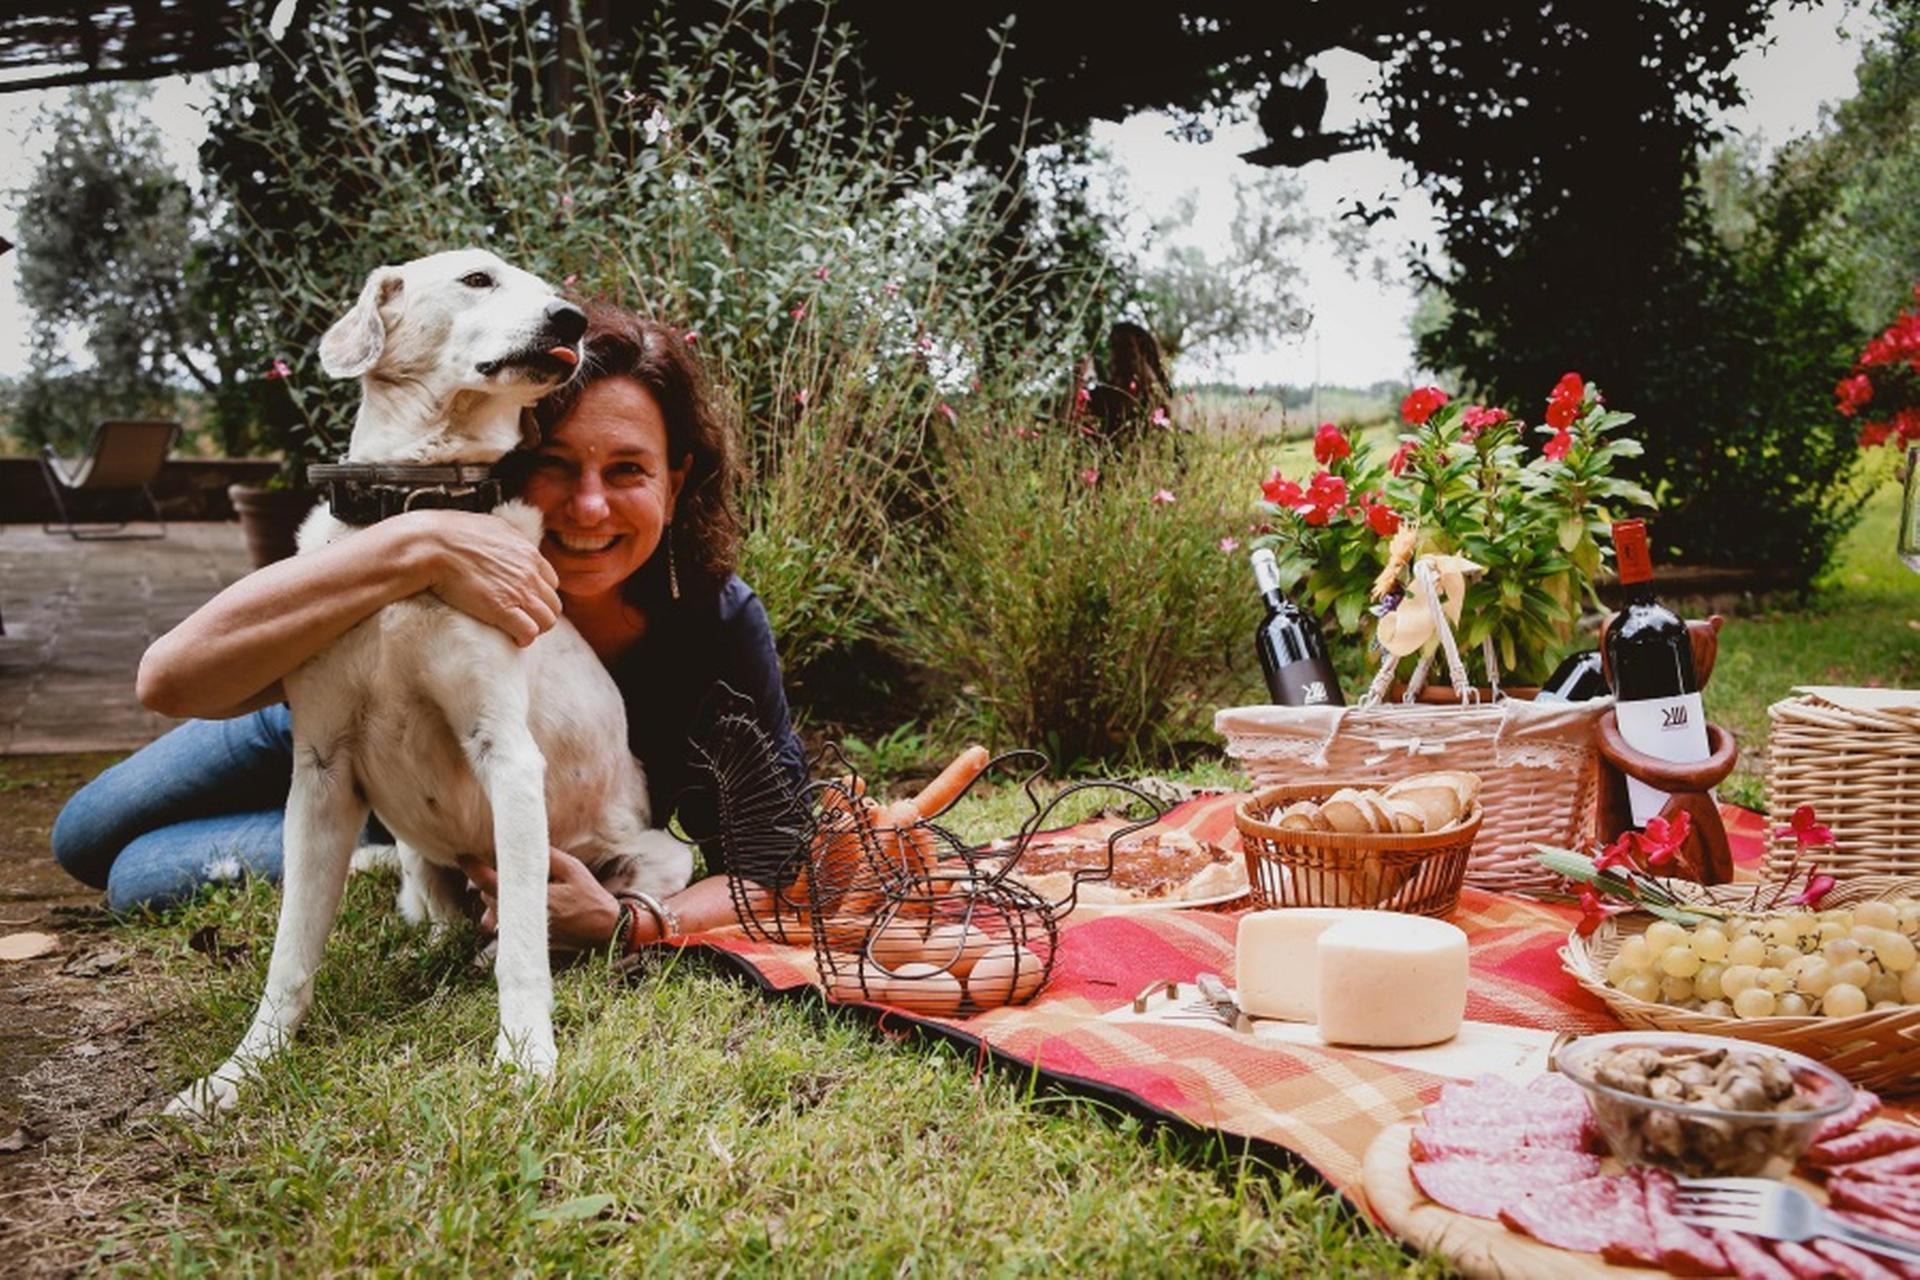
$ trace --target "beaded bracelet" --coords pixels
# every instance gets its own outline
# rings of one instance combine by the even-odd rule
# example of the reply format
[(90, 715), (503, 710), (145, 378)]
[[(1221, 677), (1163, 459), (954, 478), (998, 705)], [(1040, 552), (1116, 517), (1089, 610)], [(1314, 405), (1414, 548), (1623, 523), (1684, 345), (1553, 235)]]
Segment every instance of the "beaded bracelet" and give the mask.
[[(637, 913), (631, 909), (637, 907), (645, 909), (656, 923), (661, 940), (681, 934), (681, 925), (675, 912), (663, 902), (652, 895), (637, 891), (631, 891), (617, 895), (617, 899), (629, 908), (629, 913), (637, 919)], [(629, 947), (632, 951), (638, 947)]]

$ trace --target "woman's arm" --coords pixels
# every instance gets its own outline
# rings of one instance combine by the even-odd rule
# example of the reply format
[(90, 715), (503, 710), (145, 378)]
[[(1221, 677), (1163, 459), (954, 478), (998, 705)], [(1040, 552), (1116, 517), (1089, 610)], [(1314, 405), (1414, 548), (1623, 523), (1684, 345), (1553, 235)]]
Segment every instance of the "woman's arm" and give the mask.
[(382, 521), (323, 548), (270, 565), (235, 582), (148, 648), (137, 677), (137, 697), (151, 710), (174, 717), (224, 718), (279, 700), (281, 679), (381, 607), (425, 590), (432, 590), (453, 606), (506, 632), (525, 646), (554, 624), (560, 613), (555, 574), (536, 548), (505, 522), (486, 515), (447, 511), (417, 511)]

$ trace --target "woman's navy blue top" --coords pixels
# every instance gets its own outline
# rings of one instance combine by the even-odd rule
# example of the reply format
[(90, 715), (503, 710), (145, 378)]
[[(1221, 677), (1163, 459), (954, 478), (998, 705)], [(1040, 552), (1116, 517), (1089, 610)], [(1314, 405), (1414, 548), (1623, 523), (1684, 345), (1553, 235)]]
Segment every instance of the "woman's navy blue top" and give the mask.
[(773, 633), (760, 598), (736, 575), (715, 586), (689, 582), (680, 599), (649, 602), (647, 633), (614, 663), (612, 673), (626, 706), (630, 749), (645, 767), (655, 827), (677, 816), (680, 829), (701, 844), (708, 874), (724, 871), (723, 855), (711, 839), (718, 827), (706, 779), (690, 765), (690, 737), (702, 705), (719, 682), (752, 700), (757, 721), (776, 750), (780, 765), (797, 786), (805, 782), (805, 754), (791, 724)]

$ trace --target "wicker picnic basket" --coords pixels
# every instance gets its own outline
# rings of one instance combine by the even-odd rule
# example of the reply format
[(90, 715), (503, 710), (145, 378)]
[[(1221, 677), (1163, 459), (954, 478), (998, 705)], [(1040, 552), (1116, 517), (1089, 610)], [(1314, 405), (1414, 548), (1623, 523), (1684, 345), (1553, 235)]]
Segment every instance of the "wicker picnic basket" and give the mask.
[(1819, 869), (1842, 879), (1859, 876), (1920, 874), (1920, 693), (1893, 690), (1807, 687), (1769, 707), (1768, 786), (1770, 816), (1775, 827), (1786, 824), (1799, 806), (1813, 805), (1821, 823), (1832, 829), (1838, 847), (1818, 852)]
[[(1587, 991), (1604, 1002), (1626, 1027), (1734, 1037), (1795, 1052), (1825, 1063), (1854, 1082), (1884, 1093), (1910, 1093), (1920, 1090), (1920, 1004), (1842, 1017), (1771, 1017), (1746, 1019), (1714, 1016), (1661, 1003), (1639, 1000), (1605, 983), (1605, 969), (1626, 938), (1643, 932), (1654, 920), (1650, 915), (1634, 913), (1609, 918), (1588, 938), (1573, 932), (1560, 952), (1564, 967)], [(1920, 896), (1920, 878), (1890, 876), (1862, 876), (1841, 882), (1822, 899), (1822, 908), (1873, 900)], [(1683, 901), (1734, 909), (1744, 907), (1754, 898), (1755, 885), (1701, 886), (1675, 880), (1669, 885)]]
[(1323, 801), (1348, 782), (1273, 786), (1259, 791), (1235, 810), (1236, 826), (1241, 836), (1254, 905), (1259, 908), (1354, 907), (1445, 917), (1457, 908), (1469, 854), (1483, 818), (1479, 803), (1457, 824), (1439, 832), (1349, 834), (1276, 827), (1267, 819), (1299, 800)]

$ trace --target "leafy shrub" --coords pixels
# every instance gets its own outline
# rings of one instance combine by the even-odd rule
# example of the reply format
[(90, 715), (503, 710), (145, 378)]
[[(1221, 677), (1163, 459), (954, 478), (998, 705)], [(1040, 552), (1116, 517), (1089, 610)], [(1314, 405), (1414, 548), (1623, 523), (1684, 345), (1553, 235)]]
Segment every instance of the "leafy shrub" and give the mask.
[(1155, 437), (1127, 456), (1093, 455), (1062, 430), (987, 430), (966, 419), (942, 433), (941, 447), (953, 461), (934, 517), (941, 526), (895, 580), (894, 617), (901, 642), (919, 663), (942, 674), (965, 708), (997, 743), (1043, 746), (1065, 767), (1149, 752), (1203, 726), (1217, 696), (1250, 668), (1257, 598), (1237, 540), (1247, 532), (1252, 445), (1246, 438), (1187, 444), (1185, 469), (1176, 468), (1170, 440)]
[(777, 34), (783, 0), (746, 0), (691, 25), (673, 17), (587, 30), (547, 9), (482, 9), (449, 3), (372, 10), (339, 1), (320, 7), (284, 51), (261, 36), (259, 73), (231, 90), (205, 157), (248, 235), (302, 424), (288, 444), (299, 460), (341, 448), (353, 390), (320, 382), (312, 345), (376, 264), (476, 243), (581, 294), (608, 297), (685, 326), (743, 431), (748, 467), (743, 573), (764, 596), (791, 670), (801, 671), (876, 629), (870, 586), (896, 520), (917, 513), (939, 462), (924, 449), (926, 424), (947, 400), (1021, 395), (1070, 367), (1086, 308), (1107, 288), (1099, 227), (1044, 191), (976, 163), (983, 137), (1012, 129), (984, 87), (975, 118), (930, 123), (860, 97), (854, 38), (822, 17), (803, 40)]

